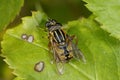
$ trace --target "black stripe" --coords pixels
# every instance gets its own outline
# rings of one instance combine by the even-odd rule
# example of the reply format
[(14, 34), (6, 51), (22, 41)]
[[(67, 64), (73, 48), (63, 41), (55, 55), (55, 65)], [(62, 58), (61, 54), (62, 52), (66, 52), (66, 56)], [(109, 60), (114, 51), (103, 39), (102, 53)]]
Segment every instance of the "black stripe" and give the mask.
[[(64, 42), (65, 41), (65, 35), (62, 30), (59, 30), (58, 29), (53, 32), (54, 33), (54, 36), (58, 43)], [(60, 32), (61, 31), (61, 33)], [(61, 33), (62, 33), (62, 34)], [(62, 36), (63, 35), (63, 36)]]
[(70, 55), (68, 50), (67, 50), (66, 46), (63, 47), (64, 51), (64, 54), (66, 58), (66, 60), (69, 60), (70, 59), (69, 56)]
[(64, 39), (66, 39), (65, 34), (62, 29), (61, 31), (63, 35)]
[(57, 38), (58, 34), (56, 30), (54, 32), (53, 30), (54, 37), (58, 44), (60, 42), (58, 36)]

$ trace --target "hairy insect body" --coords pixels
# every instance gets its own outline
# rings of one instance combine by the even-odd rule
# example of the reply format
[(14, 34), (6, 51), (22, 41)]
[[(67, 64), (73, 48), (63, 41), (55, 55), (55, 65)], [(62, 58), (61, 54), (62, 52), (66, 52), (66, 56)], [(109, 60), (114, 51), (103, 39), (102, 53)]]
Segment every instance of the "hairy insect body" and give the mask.
[(66, 35), (63, 31), (62, 29), (58, 29), (56, 30), (55, 30), (51, 32), (50, 33), (51, 38), (52, 36), (51, 40), (52, 39), (53, 46), (56, 53), (58, 53), (55, 55), (59, 57), (57, 58), (59, 58), (61, 62), (66, 62), (73, 57), (72, 48), (70, 41), (67, 40), (67, 36)]

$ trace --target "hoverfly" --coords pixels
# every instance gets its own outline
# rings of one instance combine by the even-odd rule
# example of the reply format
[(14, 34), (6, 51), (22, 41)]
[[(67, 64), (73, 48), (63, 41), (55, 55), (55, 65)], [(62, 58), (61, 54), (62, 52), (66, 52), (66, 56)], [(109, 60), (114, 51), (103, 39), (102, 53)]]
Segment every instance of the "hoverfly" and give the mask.
[(76, 37), (73, 35), (74, 36), (70, 36), (63, 31), (61, 27), (63, 26), (55, 20), (54, 19), (50, 19), (46, 22), (46, 26), (49, 32), (49, 37), (48, 35), (49, 41), (49, 48), (52, 52), (54, 56), (54, 60), (56, 64), (58, 72), (61, 74), (63, 74), (63, 64), (67, 62), (70, 62), (68, 61), (72, 58), (82, 59), (85, 63), (85, 59), (83, 55), (77, 47), (76, 44), (73, 43), (73, 39)]

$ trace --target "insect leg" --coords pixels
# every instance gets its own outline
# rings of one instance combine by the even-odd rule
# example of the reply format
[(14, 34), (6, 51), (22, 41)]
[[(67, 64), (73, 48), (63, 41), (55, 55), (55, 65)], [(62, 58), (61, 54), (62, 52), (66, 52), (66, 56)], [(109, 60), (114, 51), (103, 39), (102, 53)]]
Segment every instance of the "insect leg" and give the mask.
[(79, 44), (78, 43), (78, 38), (74, 35), (70, 36), (67, 36), (70, 38), (68, 38), (72, 43), (73, 41), (74, 39), (75, 41), (75, 45)]
[(52, 35), (49, 34), (49, 38), (48, 36), (49, 40), (49, 45), (48, 43), (49, 51), (51, 54), (52, 51), (53, 55), (50, 54), (51, 57), (52, 57), (51, 61), (52, 65), (54, 61), (55, 63), (55, 53), (54, 55), (55, 51), (54, 48), (54, 44), (53, 40)]

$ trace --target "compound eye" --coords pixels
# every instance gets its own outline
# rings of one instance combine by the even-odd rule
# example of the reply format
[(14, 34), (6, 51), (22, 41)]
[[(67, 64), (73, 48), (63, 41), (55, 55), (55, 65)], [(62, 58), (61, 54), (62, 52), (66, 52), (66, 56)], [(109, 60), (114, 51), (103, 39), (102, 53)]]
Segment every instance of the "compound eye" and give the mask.
[(56, 20), (52, 19), (48, 19), (48, 20), (45, 25), (47, 27), (53, 26), (56, 25)]
[(54, 25), (57, 21), (53, 19), (52, 18), (50, 22), (54, 23)]
[(48, 22), (46, 22), (45, 26), (48, 28), (50, 25), (50, 23)]

